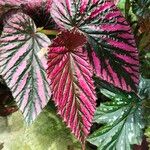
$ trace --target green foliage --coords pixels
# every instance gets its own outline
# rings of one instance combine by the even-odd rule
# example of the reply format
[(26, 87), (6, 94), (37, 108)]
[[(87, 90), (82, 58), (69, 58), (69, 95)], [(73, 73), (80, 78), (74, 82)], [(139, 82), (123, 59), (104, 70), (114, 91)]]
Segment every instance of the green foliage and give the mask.
[[(144, 65), (144, 68), (148, 68), (148, 64), (150, 66), (147, 61), (149, 61), (147, 55), (147, 54), (150, 49), (150, 0), (131, 0), (131, 6), (132, 11), (136, 17), (136, 21), (137, 20), (134, 24), (136, 27), (134, 29), (134, 33), (137, 40), (138, 49), (141, 50), (140, 55), (141, 56), (145, 58), (145, 60), (141, 60), (142, 66)], [(141, 70), (142, 72), (145, 70)]]
[(145, 109), (144, 110), (144, 117), (147, 129), (145, 130), (145, 134), (147, 138), (147, 142), (149, 143), (149, 148), (150, 146), (150, 79), (146, 79), (142, 78), (140, 83), (139, 86), (139, 93), (140, 97), (144, 100), (144, 103), (143, 104)]
[(148, 128), (147, 129), (145, 133), (145, 134), (147, 138), (147, 142), (149, 143), (149, 148), (150, 146), (150, 127)]
[(123, 91), (113, 88), (109, 86), (99, 82), (99, 85), (103, 88), (100, 88), (100, 92), (110, 99), (111, 101), (106, 102), (100, 105), (95, 114), (94, 122), (99, 123), (104, 125), (89, 137), (88, 141), (97, 146), (99, 150), (120, 150), (118, 149), (125, 150), (129, 150), (132, 148), (131, 145), (136, 144), (141, 144), (143, 135), (143, 131), (142, 130), (144, 127), (143, 117), (142, 101), (133, 93), (126, 93)]
[(80, 143), (78, 143), (76, 139), (71, 135), (69, 130), (67, 129), (65, 125), (61, 120), (56, 114), (55, 108), (52, 102), (48, 105), (52, 105), (47, 107), (46, 107), (36, 120), (32, 125), (27, 127), (23, 122), (23, 118), (20, 112), (17, 112), (13, 114), (9, 117), (8, 118), (6, 122), (7, 126), (5, 125), (4, 127), (4, 125), (6, 118), (3, 118), (3, 124), (2, 126), (2, 121), (0, 117), (0, 145), (3, 144), (4, 148), (4, 150), (52, 150), (69, 150), (69, 148), (75, 150), (80, 150), (81, 148)]
[(131, 0), (133, 8), (132, 6), (132, 8), (133, 12), (138, 16), (140, 16), (144, 18), (150, 17), (149, 15), (150, 13), (150, 0)]
[[(139, 85), (139, 94), (142, 99), (143, 99), (144, 113), (144, 117), (146, 125), (146, 127), (150, 127), (150, 79), (147, 79), (141, 78), (141, 81)], [(147, 134), (147, 131), (146, 132)]]
[[(140, 54), (141, 62), (141, 73), (143, 77), (148, 78), (150, 79), (150, 70), (149, 72), (150, 68), (150, 52), (148, 52), (148, 49), (150, 49), (150, 47), (147, 47), (147, 51), (145, 50), (146, 51), (142, 50), (141, 50)], [(149, 40), (150, 38), (150, 33), (149, 35)], [(146, 44), (142, 44), (143, 46)], [(147, 37), (146, 35), (145, 38)], [(147, 41), (149, 42), (148, 39)], [(144, 39), (143, 40), (144, 42)], [(141, 47), (142, 49), (142, 46)]]
[(142, 78), (141, 79), (139, 86), (139, 94), (142, 99), (146, 99), (150, 100), (150, 79), (146, 79)]

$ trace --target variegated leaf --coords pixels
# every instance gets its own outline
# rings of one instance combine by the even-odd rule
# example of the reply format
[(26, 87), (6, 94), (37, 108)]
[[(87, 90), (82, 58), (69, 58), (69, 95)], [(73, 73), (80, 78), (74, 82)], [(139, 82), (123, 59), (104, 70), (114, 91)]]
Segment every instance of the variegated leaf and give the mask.
[(71, 0), (53, 0), (52, 10), (51, 8), (52, 15), (56, 23), (63, 29), (69, 29), (76, 28), (81, 31), (87, 36), (89, 44), (88, 44), (86, 49), (92, 53), (93, 59), (93, 64), (95, 67), (97, 77), (98, 75), (102, 79), (124, 90), (129, 91), (137, 91), (137, 86), (139, 82), (139, 66), (138, 51), (136, 47), (135, 41), (130, 28), (124, 17), (111, 0), (75, 0), (77, 1)]
[(94, 84), (92, 78), (93, 74), (91, 66), (88, 59), (87, 52), (82, 46), (86, 41), (86, 38), (80, 33), (76, 31), (64, 31), (56, 38), (51, 46), (50, 45), (48, 56), (48, 76), (51, 81), (51, 89), (53, 94), (53, 98), (57, 107), (58, 107), (58, 112), (78, 139), (84, 144), (86, 138), (89, 133), (96, 105), (96, 101)]
[(101, 104), (97, 109), (95, 113), (94, 122), (100, 124), (100, 128), (91, 135), (88, 139), (88, 140), (91, 144), (96, 145), (98, 150), (133, 150), (133, 145), (136, 144), (140, 145), (143, 139), (143, 130), (145, 127), (144, 119), (143, 102), (135, 93), (131, 92), (131, 93), (123, 91), (117, 88), (116, 88), (111, 84), (109, 84), (96, 78), (97, 87), (102, 94), (109, 98), (109, 101), (102, 103)]
[(47, 60), (45, 56), (39, 59), (38, 54), (42, 47), (47, 47), (50, 43), (50, 39), (45, 35), (40, 33), (36, 33), (36, 27), (33, 21), (29, 16), (19, 12), (14, 14), (13, 14), (8, 18), (6, 19), (4, 28), (2, 34), (0, 38), (0, 73), (4, 78), (8, 86), (11, 90), (15, 99), (27, 122), (31, 123), (42, 110), (45, 106), (50, 98), (51, 94), (49, 87), (48, 81), (46, 76)]

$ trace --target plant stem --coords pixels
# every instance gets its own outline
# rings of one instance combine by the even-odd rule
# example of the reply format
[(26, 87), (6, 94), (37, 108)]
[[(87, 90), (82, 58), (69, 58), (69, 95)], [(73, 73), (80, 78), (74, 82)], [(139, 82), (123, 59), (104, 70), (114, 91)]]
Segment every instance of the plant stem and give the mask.
[(130, 5), (130, 0), (126, 0), (125, 5), (125, 16), (128, 21), (130, 7), (131, 3)]
[(57, 30), (49, 30), (43, 29), (43, 27), (39, 28), (37, 28), (37, 32), (40, 32), (45, 34), (46, 35), (56, 35), (60, 32)]
[(86, 142), (82, 143), (82, 150), (85, 150), (85, 143)]

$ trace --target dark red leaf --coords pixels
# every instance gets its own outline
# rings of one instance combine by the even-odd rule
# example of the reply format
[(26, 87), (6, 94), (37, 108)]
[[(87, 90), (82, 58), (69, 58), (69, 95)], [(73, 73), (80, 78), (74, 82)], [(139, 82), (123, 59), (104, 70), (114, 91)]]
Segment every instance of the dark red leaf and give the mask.
[(51, 89), (53, 94), (53, 98), (58, 108), (58, 112), (78, 139), (84, 144), (86, 138), (89, 133), (93, 117), (95, 111), (96, 103), (95, 90), (92, 78), (93, 74), (92, 68), (90, 64), (88, 59), (87, 52), (82, 47), (86, 41), (86, 39), (84, 35), (76, 31), (64, 31), (56, 38), (51, 46), (50, 45), (48, 56), (48, 68), (47, 72), (49, 77), (51, 81)]

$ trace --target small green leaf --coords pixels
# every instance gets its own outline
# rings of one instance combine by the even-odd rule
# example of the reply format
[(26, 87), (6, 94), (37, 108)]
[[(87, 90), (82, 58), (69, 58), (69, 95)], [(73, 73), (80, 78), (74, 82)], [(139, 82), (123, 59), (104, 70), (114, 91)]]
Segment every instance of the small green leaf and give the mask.
[[(98, 147), (98, 150), (131, 150), (131, 145), (136, 144), (140, 144), (142, 141), (143, 132), (142, 130), (144, 127), (143, 119), (142, 115), (143, 111), (141, 106), (142, 102), (134, 93), (126, 93), (123, 91), (115, 89), (117, 88), (112, 88), (107, 85), (103, 82), (101, 85), (102, 88), (100, 90), (104, 95), (111, 99), (111, 101), (101, 104), (99, 108), (97, 110), (95, 114), (94, 122), (105, 124), (103, 126), (95, 132), (89, 137), (88, 141)], [(100, 85), (100, 81), (98, 84)]]

